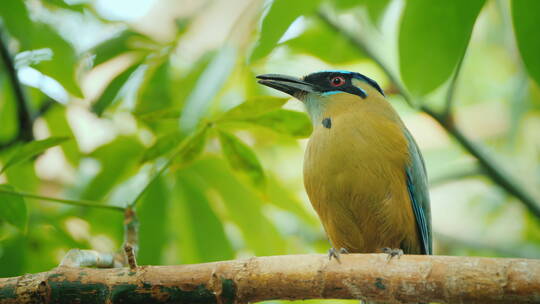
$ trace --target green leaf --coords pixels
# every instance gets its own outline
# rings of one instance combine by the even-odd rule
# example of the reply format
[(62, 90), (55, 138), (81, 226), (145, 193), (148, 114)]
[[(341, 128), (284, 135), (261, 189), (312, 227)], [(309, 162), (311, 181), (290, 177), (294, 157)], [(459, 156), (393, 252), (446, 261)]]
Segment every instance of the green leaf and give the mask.
[(68, 4), (63, 0), (44, 0), (45, 4), (47, 4), (54, 7), (69, 10), (80, 13), (84, 12), (85, 5), (83, 4)]
[(266, 97), (254, 97), (256, 98), (251, 98), (244, 102), (232, 108), (223, 114), (217, 121), (237, 120), (241, 120), (251, 118), (255, 116), (259, 116), (266, 113), (280, 108), (287, 102), (288, 98)]
[(387, 7), (390, 2), (390, 0), (375, 0), (377, 1), (369, 0), (365, 0), (364, 4), (373, 23), (378, 25), (380, 21), (385, 12)]
[(142, 159), (141, 162), (151, 161), (169, 152), (179, 145), (185, 137), (182, 133), (177, 130), (170, 133), (168, 133), (158, 138), (152, 146), (146, 150)]
[[(336, 35), (335, 31), (329, 28), (327, 24), (315, 19), (310, 24), (307, 30), (299, 36), (283, 43), (298, 52), (312, 55), (332, 64), (341, 64), (361, 59), (365, 57), (365, 55), (347, 39), (342, 36), (344, 35)], [(324, 40), (324, 44), (320, 42)], [(333, 47), (328, 47), (330, 45)]]
[(162, 258), (164, 254), (164, 250), (169, 238), (169, 233), (167, 225), (167, 219), (169, 212), (171, 194), (163, 178), (161, 176), (152, 182), (148, 189), (142, 197), (137, 207), (137, 213), (139, 221), (139, 250), (137, 258), (139, 263), (145, 265), (159, 265), (163, 263)]
[(33, 25), (28, 14), (24, 1), (18, 0), (4, 0), (0, 6), (0, 15), (2, 18), (3, 25), (7, 28), (8, 32), (14, 37), (17, 38), (22, 45), (30, 45), (32, 38), (30, 34)]
[(251, 149), (251, 148), (244, 143), (235, 136), (229, 133), (223, 131), (219, 131), (219, 138), (223, 152), (228, 162), (232, 169), (245, 173), (253, 184), (259, 187), (263, 186), (265, 182), (265, 176), (261, 165), (255, 154)]
[(335, 0), (331, 2), (338, 10), (349, 10), (355, 8), (359, 6), (364, 6), (366, 9), (371, 20), (374, 24), (378, 24), (380, 21), (387, 7), (391, 0)]
[(25, 231), (28, 219), (27, 212), (26, 203), (23, 197), (19, 195), (8, 193), (3, 193), (1, 190), (14, 191), (13, 187), (3, 184), (5, 185), (0, 185), (0, 219), (4, 220), (18, 228), (22, 231)]
[(423, 95), (435, 89), (449, 78), (466, 49), (477, 17), (484, 4), (485, 0), (467, 0), (439, 1), (435, 4), (430, 0), (417, 0), (413, 1), (407, 1), (402, 20), (399, 38), (400, 69), (403, 81), (413, 94)]
[(95, 150), (90, 156), (95, 158), (100, 161), (101, 170), (90, 182), (83, 192), (82, 198), (92, 200), (101, 200), (117, 184), (129, 176), (134, 172), (134, 168), (138, 163), (138, 161), (142, 155), (144, 147), (136, 138), (130, 137), (117, 137), (114, 141)]
[(361, 0), (334, 0), (328, 2), (334, 5), (333, 6), (339, 10), (348, 10), (357, 7), (362, 4), (363, 1)]
[(41, 62), (35, 66), (39, 71), (55, 79), (70, 93), (78, 97), (84, 97), (76, 79), (76, 72), (78, 64), (78, 57), (71, 44), (62, 38), (56, 31), (46, 24), (34, 23), (32, 45), (25, 48), (30, 49), (50, 48), (53, 52), (53, 56), (52, 60)]
[(274, 225), (264, 214), (262, 210), (264, 203), (259, 192), (252, 187), (242, 182), (231, 170), (227, 164), (223, 159), (215, 158), (204, 158), (192, 164), (192, 166), (183, 169), (184, 180), (195, 180), (191, 177), (199, 176), (203, 184), (199, 189), (215, 190), (210, 197), (213, 201), (213, 206), (223, 206), (223, 213), (219, 213), (223, 221), (230, 221), (238, 227), (241, 232), (242, 240), (237, 241), (246, 243), (247, 249), (253, 250), (256, 255), (272, 255), (285, 253), (286, 244)]
[(267, 14), (263, 20), (259, 39), (250, 57), (250, 61), (253, 62), (258, 60), (268, 55), (275, 47), (280, 39), (292, 23), (299, 17), (303, 15), (311, 15), (319, 5), (320, 1), (318, 0), (297, 0), (293, 1), (287, 0), (274, 0)]
[(207, 191), (208, 186), (198, 174), (192, 174), (188, 171), (179, 171), (177, 175), (175, 188), (176, 190), (176, 200), (174, 208), (174, 220), (171, 224), (177, 232), (180, 237), (178, 241), (182, 263), (194, 263), (209, 262), (232, 259), (234, 258), (234, 254), (231, 243), (227, 237), (222, 223), (213, 209), (210, 202)]
[(146, 71), (143, 82), (139, 88), (136, 104), (134, 111), (136, 115), (148, 113), (165, 109), (171, 107), (172, 103), (171, 84), (171, 69), (169, 60), (163, 60), (149, 67)]
[[(67, 119), (67, 108), (58, 104), (53, 104), (49, 110), (45, 113), (44, 118), (46, 120), (48, 128), (50, 131), (51, 136), (60, 137), (65, 137), (74, 138), (75, 136)], [(66, 141), (60, 145), (64, 154), (71, 165), (75, 167), (78, 165), (81, 155), (76, 141)]]
[(537, 84), (540, 84), (540, 39), (538, 39), (538, 29), (540, 26), (540, 19), (538, 16), (538, 12), (540, 8), (540, 2), (533, 0), (511, 0), (514, 29), (518, 47), (525, 66), (530, 76), (534, 79)]
[(267, 178), (268, 182), (268, 188), (266, 193), (268, 194), (268, 199), (270, 203), (277, 207), (290, 212), (295, 215), (309, 225), (315, 227), (319, 227), (320, 223), (314, 213), (310, 213), (303, 203), (299, 199), (295, 194), (294, 196), (292, 189), (286, 187), (285, 183), (275, 176), (270, 176)]
[(122, 54), (132, 51), (142, 52), (144, 54), (148, 53), (150, 47), (157, 47), (156, 43), (146, 36), (130, 30), (127, 30), (120, 33), (117, 36), (103, 42), (93, 48), (90, 52), (95, 55), (93, 62), (95, 66), (97, 66)]
[(130, 66), (125, 70), (120, 73), (116, 76), (114, 78), (104, 90), (94, 103), (92, 105), (92, 111), (100, 117), (105, 110), (105, 109), (113, 103), (117, 98), (119, 92), (124, 85), (130, 77), (140, 65), (142, 61), (136, 61)]
[(5, 171), (10, 167), (14, 165), (22, 162), (29, 159), (34, 156), (38, 155), (49, 148), (57, 145), (69, 139), (70, 138), (64, 137), (50, 137), (43, 140), (33, 141), (23, 145), (9, 158), (4, 166), (0, 172), (1, 173)]
[(221, 89), (225, 83), (233, 69), (237, 56), (236, 49), (229, 45), (221, 48), (219, 52), (214, 55), (211, 61), (197, 80), (196, 85), (190, 93), (185, 103), (179, 123), (182, 131), (188, 133), (194, 130), (202, 118), (206, 113), (210, 107), (214, 98)]
[(49, 25), (38, 22), (32, 22), (29, 17), (24, 1), (16, 0), (8, 0), (1, 3), (0, 10), (0, 15), (8, 30), (12, 36), (19, 40), (22, 50), (29, 50), (49, 48), (52, 52), (53, 56), (51, 60), (42, 61), (35, 66), (39, 71), (46, 75), (50, 76), (56, 80), (70, 93), (78, 97), (82, 97), (82, 93), (78, 84), (76, 77), (76, 71), (78, 64), (78, 58), (75, 51), (70, 43), (65, 40), (53, 29)]
[(309, 137), (312, 131), (312, 124), (306, 113), (282, 109), (279, 109), (254, 118), (244, 120), (251, 123), (269, 128), (279, 133), (294, 137), (303, 138)]
[(200, 156), (204, 149), (206, 142), (208, 131), (208, 127), (203, 127), (193, 134), (187, 137), (184, 142), (182, 142), (181, 146), (178, 151), (172, 164), (172, 166), (176, 168), (184, 166), (190, 163)]
[(21, 275), (21, 273), (27, 272), (27, 264), (29, 263), (27, 253), (32, 250), (28, 250), (28, 243), (26, 237), (22, 233), (18, 233), (7, 239), (3, 239), (0, 243), (0, 248), (2, 253), (0, 256), (0, 265), (3, 265), (0, 268), (0, 277), (12, 277)]

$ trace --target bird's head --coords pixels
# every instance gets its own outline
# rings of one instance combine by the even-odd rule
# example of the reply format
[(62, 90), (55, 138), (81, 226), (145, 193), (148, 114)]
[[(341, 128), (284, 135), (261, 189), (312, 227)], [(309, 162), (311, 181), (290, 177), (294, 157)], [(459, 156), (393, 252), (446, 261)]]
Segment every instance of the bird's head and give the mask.
[(313, 73), (301, 78), (284, 75), (274, 74), (266, 74), (257, 76), (259, 83), (286, 93), (305, 103), (308, 111), (312, 119), (318, 119), (328, 104), (341, 101), (344, 97), (349, 97), (353, 96), (360, 99), (365, 100), (373, 96), (384, 97), (384, 93), (378, 84), (370, 78), (359, 73), (346, 71), (337, 70), (335, 71), (325, 71)]

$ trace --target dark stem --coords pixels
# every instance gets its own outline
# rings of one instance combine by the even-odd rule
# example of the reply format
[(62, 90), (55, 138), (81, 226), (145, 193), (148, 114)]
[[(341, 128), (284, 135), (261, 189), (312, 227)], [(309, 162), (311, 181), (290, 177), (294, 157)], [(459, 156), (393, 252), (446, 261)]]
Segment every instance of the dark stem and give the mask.
[(504, 189), (510, 194), (517, 198), (526, 206), (529, 211), (537, 217), (540, 218), (540, 206), (536, 203), (534, 198), (530, 195), (516, 183), (502, 167), (498, 166), (496, 161), (478, 145), (465, 136), (460, 130), (458, 130), (451, 120), (450, 117), (439, 114), (426, 106), (420, 107), (423, 111), (431, 116), (470, 153), (477, 159), (483, 170), (493, 181)]
[(19, 133), (16, 141), (20, 140), (25, 141), (30, 141), (34, 139), (32, 127), (32, 116), (27, 99), (22, 86), (18, 78), (13, 59), (8, 49), (5, 36), (2, 28), (0, 25), (0, 54), (10, 80), (13, 91), (17, 104), (17, 112), (19, 124)]

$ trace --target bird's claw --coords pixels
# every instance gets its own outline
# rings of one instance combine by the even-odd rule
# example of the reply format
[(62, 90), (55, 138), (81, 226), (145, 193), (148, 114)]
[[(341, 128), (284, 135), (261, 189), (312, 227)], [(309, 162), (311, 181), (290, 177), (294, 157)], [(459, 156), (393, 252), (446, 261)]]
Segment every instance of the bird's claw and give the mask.
[(393, 257), (397, 256), (398, 258), (399, 259), (404, 253), (402, 249), (398, 248), (394, 248), (384, 247), (386, 248), (382, 248), (382, 252), (388, 255), (387, 257), (387, 261), (391, 260)]
[(340, 258), (341, 254), (347, 254), (349, 253), (347, 249), (343, 248), (340, 248), (339, 251), (332, 247), (333, 248), (330, 248), (328, 252), (328, 257), (330, 261), (332, 258), (332, 257), (336, 259), (339, 263), (341, 262)]

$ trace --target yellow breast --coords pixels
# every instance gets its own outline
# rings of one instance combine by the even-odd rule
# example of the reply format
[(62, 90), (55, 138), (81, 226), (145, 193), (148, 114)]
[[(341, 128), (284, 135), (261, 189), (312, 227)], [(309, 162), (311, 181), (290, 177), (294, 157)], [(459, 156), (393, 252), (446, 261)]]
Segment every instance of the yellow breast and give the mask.
[(334, 247), (347, 249), (351, 252), (374, 252), (384, 247), (401, 248), (410, 248), (409, 252), (420, 252), (415, 222), (406, 184), (405, 168), (409, 159), (407, 142), (402, 130), (402, 124), (397, 114), (384, 98), (375, 96), (365, 99), (344, 92), (332, 97), (332, 102), (327, 104), (319, 122), (314, 121), (315, 127), (307, 147), (304, 164), (304, 183), (311, 202), (317, 212)]

